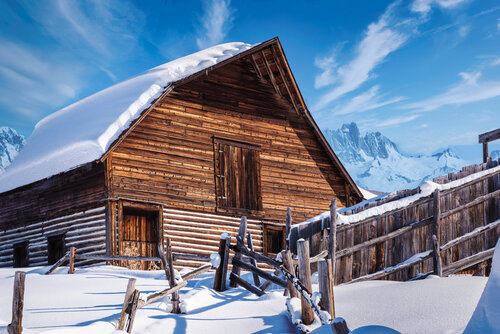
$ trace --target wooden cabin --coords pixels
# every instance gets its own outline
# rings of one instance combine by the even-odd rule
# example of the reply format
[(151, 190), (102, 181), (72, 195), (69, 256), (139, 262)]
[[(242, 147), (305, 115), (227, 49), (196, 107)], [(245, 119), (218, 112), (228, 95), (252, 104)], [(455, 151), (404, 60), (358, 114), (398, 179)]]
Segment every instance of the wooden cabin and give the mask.
[[(256, 251), (272, 254), (283, 249), (286, 208), (291, 207), (295, 221), (302, 221), (328, 209), (331, 199), (335, 197), (342, 208), (362, 201), (362, 194), (326, 141), (305, 105), (278, 38), (250, 46), (214, 64), (198, 67), (196, 72), (169, 83), (120, 131), (108, 146), (91, 161), (60, 167), (66, 170), (30, 182), (29, 177), (43, 168), (33, 163), (16, 168), (16, 160), (0, 179), (0, 266), (27, 266), (51, 264), (61, 257), (68, 247), (75, 246), (78, 254), (156, 256), (158, 244), (169, 237), (175, 252), (206, 255), (217, 250), (220, 234), (225, 231), (234, 236), (238, 229), (240, 217), (246, 215)], [(55, 123), (68, 112), (77, 112), (70, 106), (40, 122), (18, 159), (23, 163), (36, 149), (29, 149), (30, 141), (41, 140), (36, 131)], [(66, 164), (67, 160), (50, 160), (53, 154), (39, 159), (39, 164), (53, 168)], [(75, 145), (70, 151), (73, 160), (86, 154)], [(203, 56), (203, 52), (182, 58), (183, 63)], [(178, 261), (178, 266), (194, 266), (196, 261)], [(110, 106), (100, 111), (104, 119)], [(93, 100), (92, 96), (82, 101), (83, 105)], [(65, 136), (77, 136), (76, 129)], [(1, 186), (10, 182), (12, 190)], [(24, 178), (20, 185), (11, 181)], [(119, 90), (120, 84), (109, 88)], [(72, 141), (69, 137), (61, 142)]]

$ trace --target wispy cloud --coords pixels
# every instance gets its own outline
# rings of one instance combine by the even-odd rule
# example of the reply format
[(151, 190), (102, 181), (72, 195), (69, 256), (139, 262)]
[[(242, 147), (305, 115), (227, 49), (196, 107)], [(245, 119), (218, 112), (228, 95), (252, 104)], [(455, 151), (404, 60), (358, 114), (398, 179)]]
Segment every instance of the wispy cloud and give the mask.
[(327, 56), (329, 57), (316, 58), (315, 62), (315, 66), (324, 71), (315, 77), (315, 88), (319, 88), (333, 84), (337, 81), (338, 77), (335, 71), (336, 69), (336, 64), (333, 56)]
[(382, 121), (378, 122), (373, 125), (376, 127), (386, 127), (403, 124), (404, 123), (410, 122), (416, 119), (422, 115), (414, 114), (413, 115), (403, 116), (386, 119)]
[(461, 105), (486, 100), (500, 96), (500, 81), (480, 81), (481, 72), (472, 72), (470, 73), (464, 72), (459, 73), (462, 79), (460, 82), (449, 89), (445, 92), (424, 100), (402, 106), (402, 108), (414, 110), (420, 112), (435, 110), (448, 105)]
[(204, 13), (201, 19), (202, 30), (200, 30), (200, 34), (196, 40), (198, 47), (202, 49), (221, 43), (226, 36), (232, 25), (233, 17), (233, 11), (230, 7), (230, 0), (212, 0), (204, 2)]
[(0, 42), (3, 46), (0, 50), (0, 72), (3, 79), (0, 85), (0, 102), (15, 113), (20, 113), (34, 120), (40, 117), (40, 105), (57, 105), (62, 102), (75, 97), (80, 86), (78, 78), (81, 72), (78, 65), (65, 62), (39, 57), (39, 50), (34, 50), (29, 47), (14, 43), (0, 38)]
[(371, 77), (373, 70), (381, 63), (385, 60), (388, 55), (397, 50), (406, 42), (409, 36), (405, 33), (397, 28), (393, 11), (395, 6), (391, 4), (378, 21), (370, 24), (364, 34), (363, 38), (357, 46), (354, 59), (348, 63), (335, 69), (331, 67), (323, 66), (323, 72), (316, 77), (316, 83), (318, 81), (324, 85), (328, 82), (333, 84), (333, 80), (325, 80), (325, 78), (331, 79), (338, 76), (339, 84), (322, 96), (312, 109), (321, 110), (328, 106), (331, 102), (348, 93), (358, 88)]
[(450, 9), (455, 7), (469, 0), (415, 0), (411, 6), (411, 11), (426, 15), (431, 11), (432, 6), (440, 7), (446, 9)]
[(367, 91), (351, 99), (345, 104), (334, 108), (332, 114), (337, 115), (342, 115), (354, 113), (358, 113), (375, 109), (391, 104), (401, 101), (405, 98), (401, 97), (398, 97), (386, 100), (382, 100), (382, 99), (379, 93), (379, 86), (375, 85)]

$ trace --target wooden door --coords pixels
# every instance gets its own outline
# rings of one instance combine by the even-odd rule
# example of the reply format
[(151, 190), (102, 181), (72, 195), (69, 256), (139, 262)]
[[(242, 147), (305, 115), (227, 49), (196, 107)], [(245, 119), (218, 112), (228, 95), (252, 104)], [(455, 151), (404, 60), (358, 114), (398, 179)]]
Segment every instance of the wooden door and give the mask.
[[(154, 257), (158, 255), (157, 247), (158, 243), (158, 212), (135, 209), (123, 208), (123, 218), (120, 245), (120, 255), (127, 256)], [(150, 270), (159, 268), (157, 263), (150, 261), (122, 261), (121, 265), (131, 269)]]

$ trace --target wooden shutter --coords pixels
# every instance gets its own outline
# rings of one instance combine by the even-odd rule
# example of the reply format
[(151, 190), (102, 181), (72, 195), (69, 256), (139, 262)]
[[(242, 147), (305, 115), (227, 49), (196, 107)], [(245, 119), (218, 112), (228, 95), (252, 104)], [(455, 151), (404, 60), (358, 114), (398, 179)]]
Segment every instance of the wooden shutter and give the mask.
[(259, 152), (257, 148), (247, 144), (233, 143), (223, 140), (214, 142), (215, 156), (215, 174), (217, 205), (220, 208), (231, 208), (253, 210), (260, 210), (261, 203), (260, 194), (260, 169)]

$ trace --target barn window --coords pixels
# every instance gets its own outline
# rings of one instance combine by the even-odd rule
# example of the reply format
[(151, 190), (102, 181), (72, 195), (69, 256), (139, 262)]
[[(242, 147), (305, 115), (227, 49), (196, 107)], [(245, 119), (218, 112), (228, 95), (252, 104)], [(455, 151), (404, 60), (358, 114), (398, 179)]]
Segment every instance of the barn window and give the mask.
[(50, 265), (55, 263), (61, 258), (65, 255), (65, 235), (63, 234), (56, 234), (58, 235), (49, 236), (48, 239), (48, 264)]
[(214, 155), (216, 191), (216, 200), (218, 208), (254, 210), (261, 210), (260, 177), (260, 162), (259, 147), (254, 145), (214, 138)]
[(264, 224), (264, 255), (275, 256), (283, 250), (285, 249), (285, 226)]
[(29, 264), (29, 256), (28, 245), (28, 241), (23, 242), (14, 244), (13, 249), (13, 266), (14, 268), (27, 267)]

